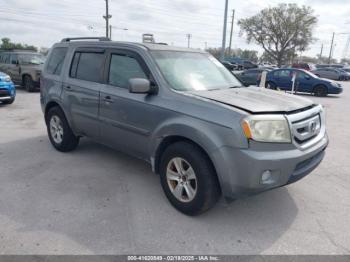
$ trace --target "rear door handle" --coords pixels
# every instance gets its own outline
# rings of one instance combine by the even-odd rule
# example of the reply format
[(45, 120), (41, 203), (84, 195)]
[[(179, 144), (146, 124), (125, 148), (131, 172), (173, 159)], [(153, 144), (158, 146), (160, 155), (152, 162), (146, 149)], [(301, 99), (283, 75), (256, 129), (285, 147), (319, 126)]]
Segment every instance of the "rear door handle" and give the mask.
[(67, 91), (71, 91), (72, 90), (71, 86), (65, 86), (65, 88)]

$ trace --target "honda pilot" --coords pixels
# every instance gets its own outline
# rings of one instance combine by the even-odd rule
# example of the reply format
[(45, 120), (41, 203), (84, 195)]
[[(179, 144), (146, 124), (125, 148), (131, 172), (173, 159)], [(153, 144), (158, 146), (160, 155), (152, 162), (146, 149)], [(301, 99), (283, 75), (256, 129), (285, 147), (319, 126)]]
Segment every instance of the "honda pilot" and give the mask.
[(83, 136), (146, 161), (151, 165), (152, 169), (160, 178), (160, 183), (168, 200), (178, 210), (188, 215), (197, 215), (211, 208), (221, 196), (231, 200), (287, 185), (304, 177), (317, 167), (324, 157), (328, 141), (323, 107), (307, 99), (264, 88), (242, 86), (241, 82), (214, 57), (203, 51), (156, 44), (113, 42), (105, 38), (67, 38), (56, 44), (51, 49), (41, 77), (41, 102), (49, 139), (57, 151), (66, 152), (74, 150)]

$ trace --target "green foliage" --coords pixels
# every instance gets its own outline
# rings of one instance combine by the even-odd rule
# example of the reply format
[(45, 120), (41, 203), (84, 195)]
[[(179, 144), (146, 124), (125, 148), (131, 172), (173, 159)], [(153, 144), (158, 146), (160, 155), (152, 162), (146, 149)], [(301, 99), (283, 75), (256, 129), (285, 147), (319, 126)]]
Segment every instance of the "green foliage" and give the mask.
[(313, 29), (317, 22), (317, 18), (313, 14), (313, 10), (309, 7), (305, 6), (299, 7), (295, 4), (280, 4), (276, 7), (268, 8), (264, 9), (258, 14), (246, 19), (241, 19), (238, 23), (242, 32), (246, 33), (248, 42), (254, 42), (260, 45), (269, 56), (276, 61), (279, 66), (286, 62), (298, 51), (305, 51), (310, 43), (314, 40), (312, 36)]
[(0, 49), (5, 50), (10, 50), (14, 49), (23, 50), (30, 50), (37, 51), (37, 48), (35, 46), (24, 44), (24, 45), (20, 43), (12, 43), (9, 38), (2, 38), (1, 40)]
[[(239, 57), (246, 60), (249, 60), (253, 62), (257, 62), (258, 60), (258, 51), (245, 49), (245, 50), (239, 49), (241, 48), (231, 50), (231, 52), (230, 53), (228, 48), (226, 48), (225, 51), (225, 57)], [(210, 53), (215, 57), (219, 59), (220, 57), (221, 52), (221, 48), (208, 48), (206, 51)]]

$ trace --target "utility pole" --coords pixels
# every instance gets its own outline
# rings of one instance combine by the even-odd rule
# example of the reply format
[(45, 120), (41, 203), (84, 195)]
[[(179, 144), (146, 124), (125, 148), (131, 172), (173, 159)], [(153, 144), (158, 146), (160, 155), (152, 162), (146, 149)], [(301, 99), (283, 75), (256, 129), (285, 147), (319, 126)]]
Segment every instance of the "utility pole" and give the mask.
[(328, 64), (332, 63), (331, 62), (332, 55), (333, 51), (333, 45), (335, 33), (333, 32), (332, 38), (330, 51), (328, 60)]
[(225, 7), (224, 16), (223, 33), (222, 43), (221, 56), (221, 60), (224, 60), (225, 56), (226, 42), (226, 37), (227, 21), (228, 4), (228, 0), (225, 0)]
[(186, 36), (188, 40), (188, 48), (190, 48), (190, 39), (192, 38), (192, 34), (186, 34)]
[(323, 53), (323, 46), (324, 48), (323, 42), (321, 46), (320, 56), (319, 56), (321, 60)]
[(111, 41), (112, 39), (112, 25), (109, 25), (109, 37)]
[(110, 0), (105, 0), (106, 4), (106, 15), (102, 17), (105, 19), (106, 23), (106, 36), (108, 39), (109, 35), (109, 19), (113, 17), (109, 14), (109, 8), (108, 3), (109, 5), (108, 1)]
[(207, 42), (205, 41), (204, 45), (205, 43), (205, 50), (204, 51), (208, 50), (207, 49)]
[(232, 39), (233, 35), (233, 31), (234, 19), (235, 15), (235, 11), (233, 8), (232, 12), (232, 16), (231, 27), (230, 37), (229, 48), (229, 55), (231, 56)]

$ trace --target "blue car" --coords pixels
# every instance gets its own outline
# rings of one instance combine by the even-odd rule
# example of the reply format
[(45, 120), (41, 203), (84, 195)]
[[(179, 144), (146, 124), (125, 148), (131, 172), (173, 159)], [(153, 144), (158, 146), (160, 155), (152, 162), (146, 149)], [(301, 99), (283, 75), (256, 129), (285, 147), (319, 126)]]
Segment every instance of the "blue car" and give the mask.
[(278, 88), (282, 90), (291, 91), (292, 89), (292, 82), (294, 74), (295, 76), (295, 91), (298, 92), (312, 93), (316, 96), (326, 96), (329, 94), (340, 94), (343, 90), (341, 84), (331, 80), (320, 78), (312, 73), (301, 69), (285, 68), (271, 71), (267, 74), (266, 83), (266, 88), (276, 89)]
[(16, 90), (14, 84), (11, 80), (11, 79), (8, 75), (1, 72), (0, 73), (0, 102), (2, 102), (4, 104), (11, 104), (14, 102), (16, 94)]

